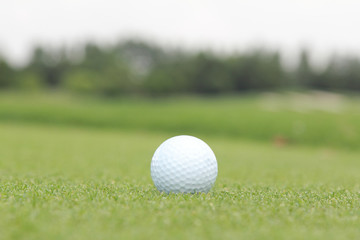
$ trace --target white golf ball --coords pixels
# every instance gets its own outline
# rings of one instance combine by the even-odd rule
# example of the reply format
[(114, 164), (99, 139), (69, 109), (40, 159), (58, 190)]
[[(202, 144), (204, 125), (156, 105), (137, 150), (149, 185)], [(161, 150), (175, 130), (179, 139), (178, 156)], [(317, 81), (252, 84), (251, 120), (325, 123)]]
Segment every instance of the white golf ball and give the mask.
[(215, 182), (217, 176), (218, 170), (216, 157), (210, 147), (203, 141), (195, 137), (183, 135), (173, 137), (167, 140), (160, 145), (155, 152), (151, 164), (151, 177), (157, 189), (162, 192), (169, 193), (193, 193), (202, 192), (207, 193), (211, 188)]

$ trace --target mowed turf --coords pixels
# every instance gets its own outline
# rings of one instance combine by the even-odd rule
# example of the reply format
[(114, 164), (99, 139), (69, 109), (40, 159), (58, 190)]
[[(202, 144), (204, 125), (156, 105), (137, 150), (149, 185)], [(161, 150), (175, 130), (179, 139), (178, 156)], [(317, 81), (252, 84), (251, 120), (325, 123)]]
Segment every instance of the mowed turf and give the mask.
[(151, 99), (145, 98), (101, 99), (93, 99), (63, 94), (24, 94), (0, 92), (0, 121), (29, 123), (29, 122), (53, 125), (69, 125), (85, 127), (152, 131), (176, 134), (190, 134), (247, 139), (263, 142), (270, 142), (276, 139), (284, 139), (287, 143), (314, 146), (330, 146), (351, 149), (360, 149), (360, 98), (328, 93), (311, 93), (257, 94), (236, 96), (205, 98), (187, 96), (183, 97)]
[(197, 135), (210, 145), (218, 158), (219, 172), (217, 181), (210, 193), (189, 195), (161, 195), (153, 186), (150, 175), (150, 163), (152, 155), (158, 145), (172, 134), (132, 130), (81, 128), (66, 126), (43, 126), (32, 124), (0, 123), (0, 239), (212, 239), (360, 239), (360, 152), (355, 150), (349, 151), (323, 147), (319, 148), (292, 146), (277, 147), (271, 143), (262, 143), (203, 135)]

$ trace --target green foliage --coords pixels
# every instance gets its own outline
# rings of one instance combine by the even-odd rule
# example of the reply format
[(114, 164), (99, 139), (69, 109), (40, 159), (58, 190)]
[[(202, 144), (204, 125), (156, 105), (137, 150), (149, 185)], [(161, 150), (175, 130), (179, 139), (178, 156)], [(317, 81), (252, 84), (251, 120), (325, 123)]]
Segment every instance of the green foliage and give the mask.
[(25, 71), (20, 74), (17, 74), (16, 84), (16, 88), (18, 88), (22, 90), (27, 90), (31, 91), (32, 90), (34, 91), (43, 89), (45, 87), (45, 83), (43, 82), (43, 78), (42, 78), (37, 74), (35, 72), (29, 71)]
[(6, 88), (10, 88), (14, 83), (14, 76), (15, 72), (7, 63), (7, 62), (2, 59), (0, 55), (0, 89)]
[(65, 75), (63, 82), (64, 82), (63, 86), (64, 88), (73, 92), (102, 95), (105, 96), (116, 96), (133, 91), (134, 82), (136, 78), (132, 72), (128, 63), (124, 61), (124, 59), (115, 53), (108, 53), (97, 46), (93, 44), (86, 44), (84, 52), (84, 57), (83, 61), (72, 66)]
[(232, 58), (229, 65), (231, 66), (232, 79), (234, 79), (235, 89), (239, 91), (250, 90), (254, 90), (277, 89), (287, 87), (291, 84), (286, 82), (285, 76), (285, 72), (281, 64), (280, 57), (278, 53), (270, 53), (263, 51), (258, 50), (246, 55)]
[[(25, 72), (31, 74), (41, 77), (42, 81), (47, 87), (52, 88), (56, 88), (60, 86), (63, 80), (64, 74), (69, 67), (70, 64), (66, 56), (66, 49), (59, 49), (55, 50), (51, 49), (47, 49), (40, 47), (36, 47), (33, 52), (32, 57), (29, 63), (24, 69)], [(20, 83), (19, 85), (24, 85)]]
[[(47, 47), (38, 46), (34, 48), (32, 56), (28, 64), (22, 69), (13, 69), (3, 59), (0, 63), (0, 90), (12, 87), (24, 89), (27, 85), (30, 89), (37, 88), (39, 84), (47, 88), (68, 90), (72, 92), (92, 94), (107, 96), (117, 96), (142, 93), (146, 95), (164, 95), (184, 93), (213, 94), (240, 92), (255, 90), (267, 90), (292, 88), (307, 89), (338, 90), (360, 90), (360, 64), (359, 59), (351, 56), (343, 57), (335, 56), (331, 58), (327, 67), (322, 70), (315, 68), (311, 62), (311, 56), (309, 51), (303, 50), (300, 54), (298, 66), (293, 69), (286, 68), (282, 64), (281, 56), (278, 52), (259, 48), (248, 52), (228, 54), (220, 54), (209, 51), (186, 51), (182, 49), (174, 49), (158, 46), (152, 43), (138, 40), (128, 40), (109, 45), (101, 45), (89, 42), (81, 46), (70, 48), (60, 47), (56, 49)], [(35, 80), (29, 76), (38, 76), (41, 81)], [(17, 84), (11, 84), (13, 78), (18, 79)]]
[(93, 93), (97, 91), (97, 86), (98, 82), (101, 77), (96, 74), (98, 73), (86, 70), (77, 70), (79, 71), (74, 71), (67, 73), (65, 78), (64, 81), (64, 88), (71, 91), (82, 93)]
[(308, 51), (304, 50), (303, 50), (300, 55), (299, 64), (296, 75), (296, 84), (301, 87), (307, 88), (311, 87), (314, 83), (315, 74), (310, 63), (309, 55)]
[(274, 239), (360, 239), (359, 198), (360, 171), (359, 151), (350, 151), (296, 147), (286, 147), (280, 148), (267, 144), (252, 143), (231, 139), (207, 137), (202, 138), (213, 148), (218, 160), (219, 174), (215, 187), (208, 194), (182, 195), (163, 195), (156, 190), (150, 178), (150, 161), (155, 148), (170, 135), (141, 132), (121, 131), (66, 127), (51, 127), (0, 123), (0, 170), (1, 176), (0, 193), (1, 239)]
[(193, 91), (201, 93), (215, 93), (233, 89), (229, 85), (229, 73), (224, 62), (220, 59), (216, 58), (215, 56), (204, 53), (200, 53), (190, 62), (189, 66), (191, 67), (189, 73), (192, 87)]
[(98, 78), (98, 86), (97, 90), (101, 93), (110, 96), (116, 96), (124, 93), (131, 92), (131, 88), (133, 79), (131, 73), (127, 67), (123, 65), (120, 65), (116, 66), (110, 66), (104, 69), (104, 74), (105, 75), (100, 78)]

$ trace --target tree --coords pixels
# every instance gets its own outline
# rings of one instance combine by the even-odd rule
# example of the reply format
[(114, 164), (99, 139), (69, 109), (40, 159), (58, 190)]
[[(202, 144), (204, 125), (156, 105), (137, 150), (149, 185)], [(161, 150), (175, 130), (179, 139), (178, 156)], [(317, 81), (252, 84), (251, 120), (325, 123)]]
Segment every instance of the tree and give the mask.
[(11, 87), (14, 83), (15, 73), (14, 69), (11, 68), (10, 65), (6, 64), (8, 63), (0, 57), (0, 89), (3, 89)]
[(297, 68), (295, 73), (296, 85), (300, 87), (309, 88), (313, 86), (315, 78), (315, 75), (310, 63), (309, 56), (309, 54), (307, 50), (302, 50), (300, 54), (299, 64)]
[(280, 88), (288, 85), (285, 80), (285, 72), (282, 67), (281, 62), (280, 55), (277, 53), (266, 52), (261, 50), (256, 51), (245, 55), (240, 55), (233, 57), (229, 60), (230, 67), (230, 71), (234, 82), (234, 85), (237, 91), (269, 89)]
[(63, 48), (57, 51), (53, 51), (47, 50), (41, 47), (36, 47), (33, 52), (31, 59), (24, 71), (31, 72), (35, 73), (35, 75), (40, 76), (45, 85), (51, 88), (56, 88), (60, 85), (64, 75), (66, 71), (69, 66), (69, 64), (66, 58), (65, 49)]

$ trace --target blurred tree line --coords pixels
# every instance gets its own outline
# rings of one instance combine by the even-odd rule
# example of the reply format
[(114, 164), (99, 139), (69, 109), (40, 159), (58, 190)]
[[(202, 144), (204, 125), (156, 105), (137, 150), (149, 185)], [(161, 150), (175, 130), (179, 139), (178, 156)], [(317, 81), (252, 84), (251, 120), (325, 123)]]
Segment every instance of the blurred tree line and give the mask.
[(292, 69), (283, 67), (281, 57), (278, 52), (259, 49), (247, 53), (221, 54), (216, 54), (209, 51), (193, 52), (177, 49), (167, 49), (147, 42), (134, 40), (126, 40), (110, 46), (106, 46), (90, 43), (78, 48), (62, 48), (52, 49), (39, 46), (34, 48), (30, 61), (23, 67), (13, 67), (6, 60), (0, 56), (0, 89), (22, 89), (26, 90), (49, 89), (59, 89), (78, 93), (108, 96), (117, 96), (130, 93), (150, 95), (160, 95), (176, 93), (197, 93), (210, 94), (229, 93), (253, 90), (267, 90), (297, 88), (306, 89), (337, 90), (360, 90), (360, 61), (354, 57), (332, 57), (326, 67), (321, 70), (315, 68), (310, 62), (309, 52), (303, 50), (299, 58), (299, 65)]

